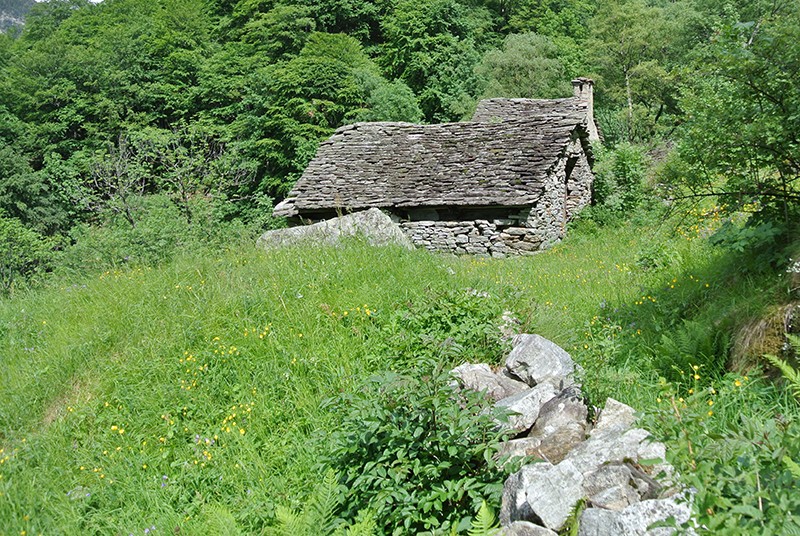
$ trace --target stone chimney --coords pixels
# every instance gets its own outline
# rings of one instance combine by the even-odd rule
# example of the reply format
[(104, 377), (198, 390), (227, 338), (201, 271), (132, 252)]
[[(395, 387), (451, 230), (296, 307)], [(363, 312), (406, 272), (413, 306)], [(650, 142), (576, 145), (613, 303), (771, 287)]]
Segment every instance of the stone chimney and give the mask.
[(593, 111), (593, 89), (594, 81), (591, 79), (583, 77), (572, 80), (573, 92), (573, 97), (587, 104), (587, 125), (589, 133), (589, 140), (595, 141), (600, 139), (598, 130), (594, 120)]

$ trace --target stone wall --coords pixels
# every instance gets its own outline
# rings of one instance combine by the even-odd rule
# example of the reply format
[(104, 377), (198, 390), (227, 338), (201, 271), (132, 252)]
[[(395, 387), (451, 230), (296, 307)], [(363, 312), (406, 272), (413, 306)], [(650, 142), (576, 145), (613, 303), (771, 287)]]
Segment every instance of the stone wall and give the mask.
[(665, 461), (666, 445), (657, 441), (645, 430), (636, 426), (637, 416), (633, 408), (610, 398), (592, 420), (578, 382), (583, 372), (564, 349), (537, 334), (520, 334), (512, 339), (512, 349), (500, 370), (494, 370), (487, 364), (463, 364), (451, 371), (455, 387), (484, 393), (488, 404), (508, 415), (496, 423), (511, 439), (502, 443), (496, 457), (502, 464), (521, 457), (526, 464), (505, 480), (500, 515), (501, 529), (497, 536), (555, 536), (566, 528), (571, 517), (577, 516), (577, 536), (647, 536), (676, 534), (669, 526), (649, 529), (651, 525), (671, 519), (687, 528), (682, 534), (696, 534), (691, 519), (692, 492), (677, 485), (675, 470)]
[(521, 255), (532, 254), (549, 245), (557, 234), (552, 229), (520, 227), (514, 225), (515, 219), (460, 221), (426, 221), (404, 222), (399, 224), (401, 228), (416, 246), (425, 248), (431, 251), (490, 256), (500, 258), (510, 255)]
[(569, 159), (574, 159), (574, 165), (570, 173), (567, 183), (566, 201), (565, 208), (567, 222), (571, 221), (578, 212), (583, 208), (591, 204), (592, 194), (592, 189), (594, 177), (591, 167), (586, 154), (580, 145), (580, 140), (574, 140), (568, 149)]

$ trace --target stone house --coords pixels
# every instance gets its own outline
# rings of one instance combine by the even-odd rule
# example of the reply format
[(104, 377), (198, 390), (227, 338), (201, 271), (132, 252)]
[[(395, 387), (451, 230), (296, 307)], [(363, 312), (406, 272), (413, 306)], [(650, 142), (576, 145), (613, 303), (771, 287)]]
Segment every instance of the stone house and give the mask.
[(548, 100), (516, 99), (490, 99), (481, 101), (471, 121), (428, 125), (392, 122), (359, 123), (341, 127), (323, 144), (286, 199), (275, 207), (274, 215), (289, 217), (292, 223), (316, 221), (375, 207), (389, 213), (416, 245), (436, 251), (502, 256), (535, 252), (563, 238), (567, 222), (591, 201), (592, 157), (590, 142), (598, 138), (593, 116), (592, 80), (586, 79), (573, 80), (574, 97)]

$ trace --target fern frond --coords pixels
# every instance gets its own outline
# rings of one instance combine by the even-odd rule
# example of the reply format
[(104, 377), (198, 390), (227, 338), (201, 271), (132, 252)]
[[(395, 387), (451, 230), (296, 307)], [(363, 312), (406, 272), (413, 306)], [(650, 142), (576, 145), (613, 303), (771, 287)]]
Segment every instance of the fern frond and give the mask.
[(497, 521), (493, 511), (487, 504), (486, 501), (482, 501), (481, 506), (468, 532), (468, 536), (491, 536), (497, 533)]
[(561, 533), (570, 536), (577, 536), (579, 527), (579, 520), (581, 515), (587, 504), (586, 499), (580, 499), (575, 505), (571, 511), (569, 516), (565, 522), (564, 527)]
[(301, 515), (296, 511), (288, 507), (277, 505), (275, 513), (278, 523), (274, 530), (275, 536), (301, 536), (306, 534), (308, 525), (304, 521), (305, 516)]
[(370, 511), (366, 511), (359, 514), (357, 521), (351, 526), (341, 525), (333, 532), (331, 536), (377, 536), (377, 524), (375, 520), (374, 513)]
[(306, 521), (306, 526), (318, 534), (327, 534), (333, 531), (333, 524), (335, 520), (335, 515), (340, 503), (340, 499), (338, 487), (338, 479), (336, 473), (331, 469), (329, 469), (315, 490), (307, 505), (305, 513)]
[(785, 522), (781, 529), (781, 533), (785, 536), (800, 536), (800, 524), (798, 519), (794, 516), (790, 516)]
[(242, 532), (238, 526), (235, 518), (225, 506), (217, 504), (208, 504), (203, 507), (201, 515), (203, 522), (203, 528), (207, 533), (222, 536), (241, 536)]
[(766, 360), (780, 371), (783, 377), (787, 382), (790, 390), (797, 400), (800, 401), (800, 373), (786, 361), (773, 355), (768, 354), (763, 356)]
[(346, 536), (377, 536), (377, 524), (374, 515), (370, 510), (360, 515), (360, 519), (351, 527), (346, 531)]

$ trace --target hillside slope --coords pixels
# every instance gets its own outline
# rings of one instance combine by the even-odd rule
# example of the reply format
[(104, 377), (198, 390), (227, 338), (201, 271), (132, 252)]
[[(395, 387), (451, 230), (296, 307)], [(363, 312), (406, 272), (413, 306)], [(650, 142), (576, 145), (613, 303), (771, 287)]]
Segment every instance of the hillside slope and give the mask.
[[(367, 377), (380, 370), (405, 368), (414, 348), (436, 356), (447, 366), (464, 360), (498, 362), (504, 351), (494, 332), (504, 310), (510, 310), (522, 321), (518, 329), (542, 334), (567, 348), (586, 369), (584, 386), (592, 404), (611, 396), (659, 417), (650, 424), (665, 437), (690, 425), (671, 418), (661, 399), (671, 390), (687, 401), (685, 374), (697, 374), (693, 389), (717, 387), (712, 420), (704, 397), (699, 403), (702, 429), (726, 429), (742, 413), (767, 416), (778, 406), (785, 416), (794, 414), (789, 400), (754, 378), (726, 399), (733, 378), (722, 376), (726, 358), (719, 328), (732, 318), (755, 314), (776, 295), (775, 279), (761, 275), (724, 279), (740, 261), (670, 228), (634, 226), (575, 235), (557, 247), (534, 257), (513, 259), (455, 258), (393, 248), (370, 248), (355, 242), (341, 249), (294, 249), (270, 252), (254, 251), (251, 245), (185, 255), (162, 268), (131, 268), (60, 284), (0, 302), (0, 344), (7, 348), (0, 374), (0, 533), (141, 533), (147, 528), (203, 534), (221, 527), (256, 535), (274, 523), (278, 505), (292, 505), (313, 490), (329, 434), (342, 417), (323, 401), (362, 389)], [(703, 460), (696, 455), (676, 461), (683, 470)]]

